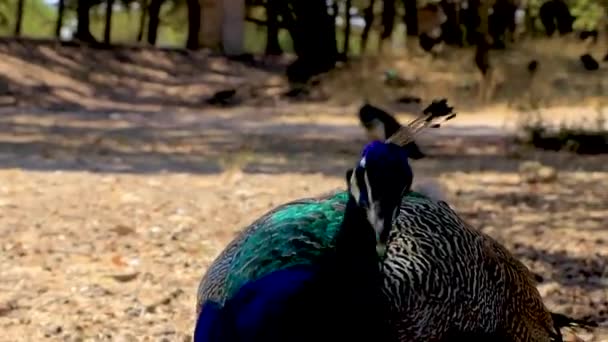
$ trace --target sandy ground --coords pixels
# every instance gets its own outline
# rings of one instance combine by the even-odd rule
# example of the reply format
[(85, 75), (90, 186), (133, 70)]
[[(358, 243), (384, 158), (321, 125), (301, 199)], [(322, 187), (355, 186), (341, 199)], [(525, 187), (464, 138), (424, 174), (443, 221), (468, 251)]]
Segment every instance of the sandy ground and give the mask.
[[(62, 87), (77, 88), (76, 81), (45, 75), (46, 92), (39, 89), (30, 94), (25, 86), (14, 86), (20, 105), (0, 108), (0, 321), (1, 341), (189, 341), (193, 328), (196, 286), (207, 266), (237, 231), (268, 210), (284, 202), (342, 187), (344, 171), (365, 141), (361, 129), (357, 127), (352, 106), (294, 105), (287, 107), (251, 105), (230, 109), (200, 109), (185, 104), (157, 104), (160, 92), (147, 104), (121, 99), (114, 94), (79, 100), (56, 99)], [(532, 151), (515, 146), (501, 127), (508, 116), (502, 112), (474, 120), (474, 114), (466, 114), (441, 135), (422, 136), (421, 145), (431, 157), (414, 164), (416, 174), (439, 179), (451, 203), (466, 220), (498, 239), (544, 279), (539, 288), (549, 308), (574, 316), (594, 319), (604, 327), (592, 333), (579, 333), (585, 341), (608, 341), (608, 158)], [(523, 161), (537, 160), (557, 170), (557, 177), (531, 185), (519, 169)], [(18, 74), (11, 58), (21, 67), (32, 60), (9, 57), (4, 46), (2, 69), (25, 83), (41, 75), (36, 72)], [(156, 88), (139, 83), (140, 93)], [(151, 103), (159, 108), (145, 107)]]

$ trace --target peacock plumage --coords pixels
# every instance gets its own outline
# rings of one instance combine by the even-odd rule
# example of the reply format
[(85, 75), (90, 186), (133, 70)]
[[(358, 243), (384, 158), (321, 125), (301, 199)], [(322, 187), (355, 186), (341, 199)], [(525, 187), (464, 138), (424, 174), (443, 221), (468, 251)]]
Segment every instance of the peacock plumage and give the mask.
[[(386, 249), (380, 262), (380, 286), (383, 299), (369, 306), (381, 311), (364, 317), (385, 318), (387, 325), (378, 331), (389, 334), (372, 340), (421, 341), (561, 341), (560, 327), (571, 325), (575, 321), (565, 316), (551, 313), (544, 305), (531, 272), (502, 246), (490, 237), (471, 227), (446, 203), (408, 190), (401, 199), (385, 239)], [(319, 265), (329, 252), (335, 249), (335, 243), (349, 200), (348, 192), (338, 191), (318, 197), (298, 200), (278, 207), (263, 216), (247, 227), (229, 244), (208, 269), (199, 286), (197, 300), (197, 313), (220, 310), (250, 284), (272, 275), (280, 277), (282, 270)], [(405, 128), (410, 134), (392, 136), (390, 142), (405, 146), (418, 131), (418, 127), (431, 125), (426, 121), (417, 119)], [(319, 317), (315, 324), (336, 324), (336, 312), (324, 308), (323, 312), (304, 314), (302, 318), (304, 322), (312, 317)], [(355, 340), (363, 340), (359, 324), (352, 324)], [(346, 315), (354, 308), (345, 304), (348, 309), (338, 313)], [(379, 329), (383, 324), (380, 319), (371, 328)], [(373, 277), (358, 277), (364, 283)], [(278, 294), (277, 290), (269, 286), (268, 292)], [(342, 334), (335, 340), (347, 340)], [(357, 281), (353, 281), (350, 286), (357, 287)], [(326, 296), (322, 300), (332, 300)]]
[[(399, 212), (388, 240), (386, 258), (381, 264), (384, 293), (390, 300), (390, 321), (402, 341), (430, 341), (464, 332), (489, 332), (509, 330), (522, 336), (511, 341), (550, 341), (553, 331), (553, 322), (549, 312), (545, 309), (532, 277), (528, 277), (529, 271), (493, 240), (466, 225), (445, 202), (437, 202), (415, 192), (409, 192), (403, 198)], [(282, 205), (249, 226), (229, 245), (208, 270), (200, 285), (198, 295), (198, 311), (207, 301), (222, 304), (247, 282), (259, 278), (274, 271), (296, 265), (310, 265), (331, 247), (345, 209), (348, 196), (345, 191), (314, 198), (304, 199)]]
[[(235, 260), (227, 273), (239, 275), (229, 287), (224, 300), (205, 299), (195, 330), (195, 342), (226, 341), (314, 341), (367, 340), (388, 341), (391, 332), (387, 317), (388, 307), (382, 292), (382, 280), (378, 262), (384, 253), (389, 231), (404, 192), (408, 191), (412, 183), (413, 174), (408, 162), (408, 149), (395, 144), (375, 142), (367, 145), (357, 166), (346, 173), (348, 193), (336, 199), (345, 205), (338, 217), (332, 217), (333, 233), (331, 238), (323, 232), (328, 227), (313, 221), (307, 210), (299, 211), (297, 207), (278, 211), (269, 218), (277, 223), (278, 233), (286, 228), (284, 224), (301, 217), (319, 228), (317, 236), (328, 238), (318, 244), (311, 244), (304, 239), (285, 239), (285, 235), (262, 231), (250, 234), (240, 246), (241, 250), (255, 253)], [(285, 247), (283, 251), (293, 248), (294, 256), (272, 248), (276, 243)], [(270, 255), (259, 250), (261, 245), (269, 246)], [(312, 254), (298, 255), (304, 249), (309, 249)], [(311, 236), (308, 228), (299, 232)]]
[(199, 287), (198, 310), (204, 301), (210, 300), (214, 302), (222, 303), (246, 283), (253, 279), (258, 279), (262, 276), (276, 270), (302, 264), (309, 264), (323, 254), (325, 250), (332, 247), (331, 242), (339, 229), (348, 196), (346, 190), (317, 198), (301, 199), (280, 206), (267, 213), (246, 228), (228, 245), (209, 268)]

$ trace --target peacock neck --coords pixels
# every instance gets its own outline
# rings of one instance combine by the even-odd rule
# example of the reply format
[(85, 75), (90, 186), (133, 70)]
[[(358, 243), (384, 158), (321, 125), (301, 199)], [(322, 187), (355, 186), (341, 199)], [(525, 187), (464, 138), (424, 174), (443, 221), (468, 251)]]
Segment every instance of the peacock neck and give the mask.
[(335, 240), (336, 255), (339, 266), (345, 270), (351, 270), (352, 267), (359, 276), (363, 273), (361, 272), (374, 274), (378, 273), (378, 256), (376, 250), (376, 239), (374, 230), (367, 218), (365, 210), (359, 207), (353, 198), (349, 196), (344, 214), (343, 220)]
[(343, 323), (344, 331), (348, 331), (354, 327), (358, 327), (351, 332), (350, 340), (392, 341), (392, 331), (387, 320), (388, 306), (382, 290), (382, 277), (378, 255), (376, 251), (376, 236), (373, 228), (367, 219), (367, 213), (358, 206), (353, 198), (349, 196), (344, 214), (343, 220), (335, 241), (335, 265), (332, 276), (337, 287), (334, 295), (341, 309), (339, 321)]
[(397, 132), (401, 126), (398, 121), (389, 115), (386, 116), (384, 126), (385, 124), (385, 133), (387, 138), (391, 136)]

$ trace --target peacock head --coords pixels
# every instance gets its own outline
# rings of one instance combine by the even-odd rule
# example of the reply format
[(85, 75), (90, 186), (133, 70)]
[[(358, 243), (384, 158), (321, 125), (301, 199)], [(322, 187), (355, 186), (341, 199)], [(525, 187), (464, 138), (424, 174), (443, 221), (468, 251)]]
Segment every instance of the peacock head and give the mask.
[[(421, 158), (419, 150), (414, 141), (415, 137), (428, 128), (439, 128), (441, 123), (453, 119), (456, 115), (445, 99), (434, 101), (424, 109), (422, 114), (405, 126), (401, 126), (388, 114), (372, 108), (368, 105), (361, 108), (370, 113), (360, 113), (360, 120), (366, 126), (376, 118), (384, 117), (386, 122), (395, 121), (391, 128), (387, 131), (384, 125), (385, 142), (375, 141), (370, 143), (364, 148), (361, 159), (354, 169), (346, 172), (349, 193), (359, 207), (365, 211), (368, 221), (375, 231), (376, 241), (376, 249), (379, 255), (383, 256), (386, 250), (386, 245), (392, 224), (397, 213), (403, 196), (411, 187), (413, 180), (413, 172), (409, 163), (409, 159)], [(381, 136), (382, 132), (375, 132)]]
[(410, 151), (407, 145), (403, 147), (390, 143), (375, 141), (366, 146), (356, 167), (347, 172), (348, 191), (359, 207), (365, 211), (367, 219), (374, 231), (376, 238), (376, 249), (379, 255), (383, 256), (386, 250), (386, 246), (391, 227), (401, 202), (404, 193), (410, 189), (413, 179), (413, 173), (408, 160)]

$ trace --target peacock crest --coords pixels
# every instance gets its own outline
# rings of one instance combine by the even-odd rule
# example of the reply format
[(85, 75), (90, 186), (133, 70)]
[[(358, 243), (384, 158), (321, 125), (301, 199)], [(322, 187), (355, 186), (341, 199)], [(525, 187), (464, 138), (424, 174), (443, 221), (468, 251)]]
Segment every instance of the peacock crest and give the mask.
[(396, 132), (388, 138), (386, 142), (395, 144), (400, 146), (404, 146), (414, 141), (419, 134), (428, 128), (439, 128), (441, 124), (450, 120), (456, 117), (456, 113), (453, 111), (453, 107), (448, 106), (447, 99), (442, 99), (440, 100), (435, 100), (428, 106), (424, 109), (422, 114), (408, 124), (403, 126)]

